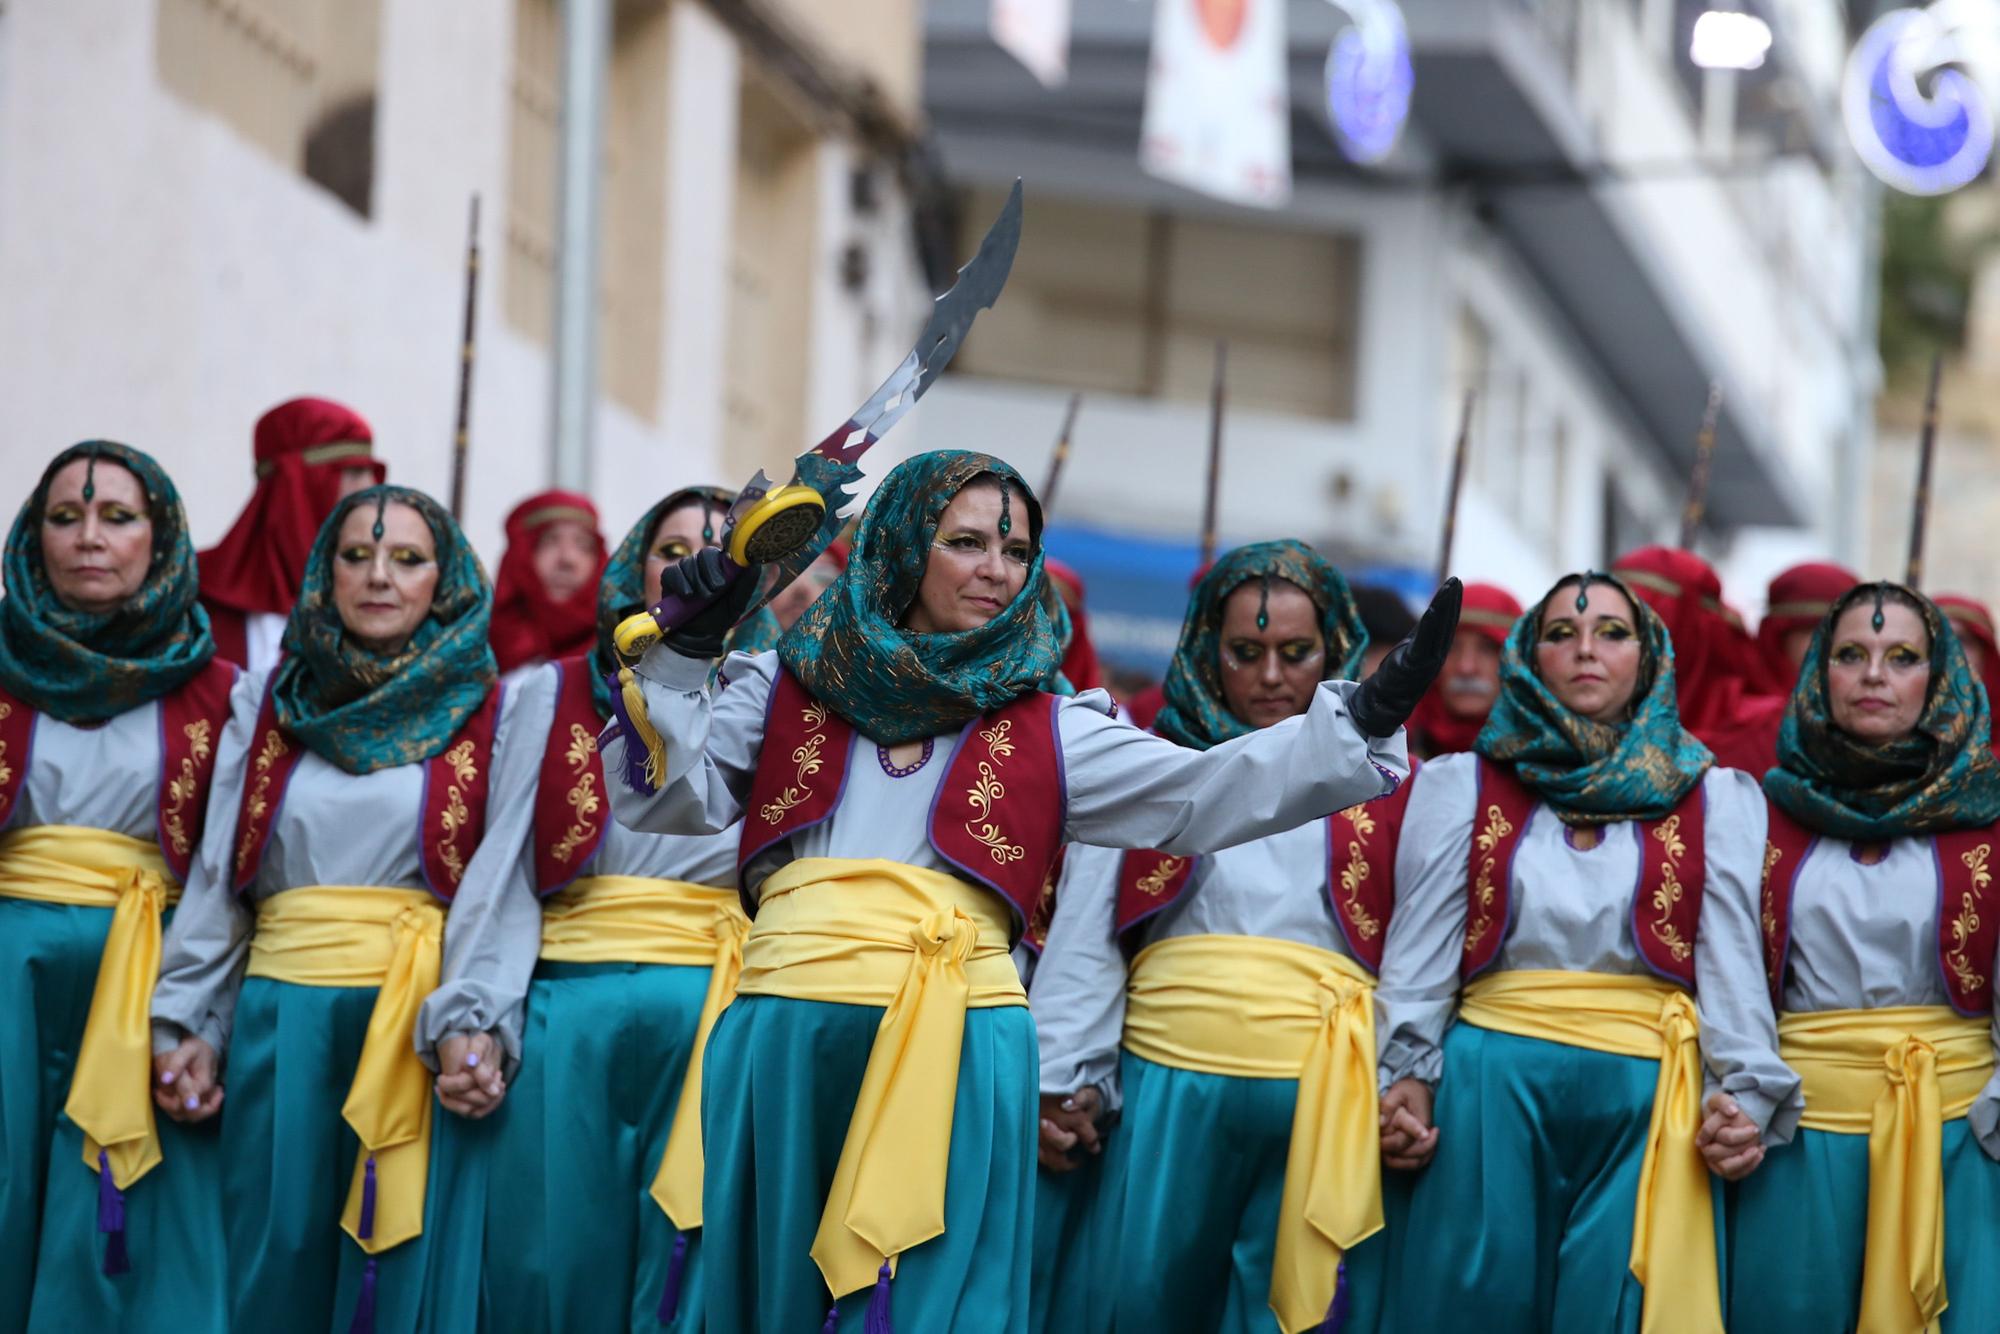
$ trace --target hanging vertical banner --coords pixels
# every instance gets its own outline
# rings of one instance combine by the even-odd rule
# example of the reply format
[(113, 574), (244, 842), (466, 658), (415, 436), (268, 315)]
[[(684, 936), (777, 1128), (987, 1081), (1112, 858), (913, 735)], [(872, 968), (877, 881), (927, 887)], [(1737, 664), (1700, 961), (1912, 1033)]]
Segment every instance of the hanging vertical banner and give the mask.
[(1284, 0), (1157, 0), (1141, 141), (1141, 165), (1152, 174), (1226, 200), (1259, 207), (1279, 207), (1288, 200), (1290, 185), (1289, 100), (1286, 60)]
[(989, 19), (990, 33), (997, 44), (1015, 58), (1046, 87), (1056, 87), (1066, 83), (1071, 21), (1071, 0), (992, 0)]

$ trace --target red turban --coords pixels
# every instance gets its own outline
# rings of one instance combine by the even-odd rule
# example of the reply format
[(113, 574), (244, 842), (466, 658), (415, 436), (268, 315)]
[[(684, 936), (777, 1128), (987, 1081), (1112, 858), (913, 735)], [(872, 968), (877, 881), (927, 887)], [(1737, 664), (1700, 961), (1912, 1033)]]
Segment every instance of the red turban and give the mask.
[(1981, 679), (1988, 692), (1989, 704), (2000, 697), (2000, 645), (1996, 643), (1994, 618), (1986, 605), (1967, 597), (1953, 594), (1940, 594), (1932, 599), (1946, 615), (1961, 638), (1979, 645), (1984, 655)]
[[(507, 545), (499, 567), (495, 588), (490, 640), (501, 672), (526, 663), (570, 657), (589, 652), (595, 643), (598, 586), (608, 556), (595, 505), (586, 495), (552, 489), (532, 496), (515, 507), (505, 522)], [(587, 582), (567, 599), (552, 598), (534, 568), (534, 555), (542, 528), (563, 520), (582, 522), (590, 528), (596, 545), (596, 569)]]

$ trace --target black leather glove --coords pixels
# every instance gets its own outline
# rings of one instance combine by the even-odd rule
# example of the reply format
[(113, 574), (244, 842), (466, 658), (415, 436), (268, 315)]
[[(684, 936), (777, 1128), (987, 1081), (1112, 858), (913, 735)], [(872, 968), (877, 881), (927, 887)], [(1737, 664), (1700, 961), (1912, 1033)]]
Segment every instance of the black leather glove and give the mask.
[(758, 583), (754, 571), (735, 568), (719, 548), (705, 548), (666, 566), (661, 575), (661, 596), (694, 600), (713, 597), (712, 602), (666, 635), (664, 643), (685, 656), (709, 660), (721, 655), (728, 635), (756, 595)]
[(1455, 577), (1445, 579), (1412, 634), (1399, 643), (1350, 696), (1347, 710), (1359, 730), (1366, 736), (1380, 738), (1392, 736), (1406, 721), (1442, 669), (1448, 657), (1459, 620), (1462, 598), (1462, 583)]

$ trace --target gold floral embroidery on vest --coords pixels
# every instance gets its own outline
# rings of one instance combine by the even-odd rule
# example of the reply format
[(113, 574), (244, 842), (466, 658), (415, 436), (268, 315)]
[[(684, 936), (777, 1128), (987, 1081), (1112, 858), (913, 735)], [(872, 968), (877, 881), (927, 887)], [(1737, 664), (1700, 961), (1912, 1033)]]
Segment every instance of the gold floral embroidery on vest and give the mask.
[(182, 730), (189, 743), (190, 753), (182, 757), (178, 773), (167, 784), (167, 800), (163, 809), (161, 822), (170, 844), (177, 855), (184, 857), (190, 853), (191, 841), (185, 829), (184, 814), (188, 804), (196, 795), (198, 766), (206, 762), (212, 750), (212, 725), (205, 719), (186, 724)]
[(1186, 857), (1170, 856), (1165, 858), (1150, 871), (1138, 879), (1135, 886), (1138, 891), (1151, 897), (1156, 897), (1165, 891), (1170, 881), (1178, 875), (1187, 862)]
[(978, 775), (967, 795), (974, 809), (974, 815), (964, 826), (968, 833), (986, 848), (995, 863), (1003, 866), (1025, 858), (1025, 849), (1007, 839), (994, 817), (1007, 792), (998, 775), (997, 763), (1015, 752), (1010, 738), (1011, 720), (1003, 719), (979, 731), (979, 739), (986, 744), (990, 758), (978, 761)]
[(1976, 994), (1984, 988), (1987, 979), (1974, 968), (1967, 949), (1981, 925), (1977, 900), (1991, 882), (1990, 860), (1991, 844), (1982, 844), (1960, 857), (1972, 876), (1972, 889), (1962, 895), (1959, 914), (1952, 924), (1951, 933), (1954, 948), (1947, 952), (1946, 961), (1961, 989), (1968, 994)]
[(1760, 914), (1768, 971), (1775, 972), (1779, 961), (1774, 887), (1772, 881), (1772, 871), (1783, 856), (1782, 850), (1773, 843), (1767, 842), (1764, 854), (1760, 885)]
[(574, 821), (559, 840), (551, 847), (551, 856), (557, 863), (566, 863), (589, 836), (592, 828), (589, 818), (600, 812), (602, 802), (597, 790), (597, 773), (591, 769), (591, 759), (596, 751), (596, 737), (580, 724), (572, 723), (570, 744), (565, 752), (564, 761), (574, 770), (574, 781), (565, 799), (573, 812)]
[(273, 766), (290, 751), (278, 729), (274, 728), (267, 732), (252, 765), (253, 777), (249, 799), (246, 805), (244, 827), (237, 852), (236, 869), (239, 877), (249, 869), (249, 857), (263, 821), (269, 810), (268, 798)]
[(810, 794), (806, 786), (808, 779), (823, 768), (822, 749), (826, 741), (825, 728), (827, 713), (825, 706), (817, 701), (811, 701), (802, 710), (802, 718), (810, 735), (804, 743), (793, 750), (791, 760), (796, 766), (795, 780), (777, 797), (760, 808), (760, 816), (765, 823), (775, 826), (789, 812), (805, 802)]
[(1505, 817), (1499, 805), (1493, 804), (1487, 807), (1485, 824), (1474, 840), (1481, 858), (1472, 889), (1472, 908), (1467, 927), (1464, 950), (1468, 955), (1477, 948), (1492, 925), (1492, 908), (1496, 893), (1493, 877), (1499, 844), (1514, 832), (1514, 827)]
[[(0, 741), (0, 788), (11, 782), (13, 771), (6, 757), (6, 745), (4, 741)], [(13, 708), (10, 704), (0, 703), (0, 722), (12, 716)]]
[(1662, 845), (1661, 883), (1653, 895), (1652, 906), (1659, 915), (1648, 927), (1676, 962), (1684, 961), (1692, 954), (1693, 942), (1684, 938), (1671, 920), (1672, 913), (1684, 896), (1686, 889), (1678, 877), (1679, 864), (1688, 849), (1679, 832), (1681, 817), (1677, 814), (1664, 819), (1653, 831), (1651, 836)]
[(1357, 837), (1348, 843), (1346, 863), (1340, 872), (1339, 881), (1344, 898), (1343, 908), (1356, 933), (1364, 940), (1373, 940), (1381, 931), (1381, 922), (1367, 912), (1359, 897), (1360, 888), (1373, 871), (1366, 858), (1361, 840), (1375, 834), (1377, 825), (1364, 805), (1357, 805), (1340, 812), (1340, 816), (1352, 824)]
[(445, 753), (443, 758), (453, 771), (454, 781), (447, 786), (445, 805), (441, 818), (443, 833), (437, 845), (439, 855), (455, 887), (462, 879), (466, 867), (456, 843), (457, 837), (468, 825), (471, 815), (462, 793), (477, 779), (477, 767), (473, 760), (475, 745), (470, 739), (459, 742)]

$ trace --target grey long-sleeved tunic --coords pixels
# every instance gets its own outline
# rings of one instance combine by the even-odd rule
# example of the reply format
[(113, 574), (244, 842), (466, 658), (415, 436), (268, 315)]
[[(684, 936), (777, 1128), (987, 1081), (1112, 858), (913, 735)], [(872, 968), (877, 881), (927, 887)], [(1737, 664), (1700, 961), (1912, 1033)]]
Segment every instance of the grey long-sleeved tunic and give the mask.
[[(1950, 1005), (1939, 958), (1939, 870), (1928, 838), (1900, 838), (1889, 843), (1883, 860), (1870, 866), (1858, 860), (1854, 843), (1823, 837), (1810, 850), (1794, 881), (1787, 966), (1781, 994), (1787, 1012)], [(1987, 1155), (2000, 1160), (2000, 1071), (1995, 1071), (1968, 1113), (1970, 1126)], [(1992, 1027), (1995, 1051), (2000, 1054), (2000, 1013), (1996, 1013)]]
[[(1116, 1080), (1125, 1011), (1127, 967), (1114, 932), (1121, 850), (1076, 846), (1068, 853), (1057, 895), (1057, 908), (1029, 998), (1039, 1040), (1041, 1092), (1060, 1095), (1096, 1084), (1110, 1108), (1119, 1104)], [(1173, 904), (1137, 927), (1143, 943), (1192, 935), (1258, 936), (1285, 940), (1350, 955), (1327, 893), (1327, 834), (1323, 821), (1315, 821), (1224, 850), (1200, 860), (1187, 888)]]
[[(1066, 793), (1065, 840), (1108, 846), (1154, 848), (1177, 854), (1210, 852), (1277, 832), (1389, 791), (1408, 774), (1404, 738), (1364, 738), (1347, 715), (1348, 682), (1322, 684), (1307, 714), (1204, 752), (1191, 751), (1114, 718), (1108, 695), (1096, 690), (1064, 700), (1056, 716)], [(637, 793), (624, 780), (626, 738), (615, 728), (604, 739), (604, 760), (617, 819), (632, 828), (660, 833), (701, 834), (726, 830), (741, 818), (762, 745), (767, 703), (777, 667), (777, 654), (733, 655), (724, 666), (727, 688), (710, 693), (707, 664), (658, 645), (637, 666), (651, 721), (666, 743), (667, 770), (656, 793)], [(751, 885), (795, 857), (882, 858), (950, 873), (930, 846), (926, 820), (956, 734), (933, 737), (929, 758), (903, 777), (890, 776), (886, 758), (871, 763), (873, 743), (858, 737), (842, 802), (831, 818), (765, 853), (747, 870)]]
[[(459, 1015), (470, 1005), (481, 1014), (520, 1015), (540, 950), (542, 920), (536, 880), (533, 815), (538, 793), (532, 785), (517, 804), (526, 811), (529, 826), (519, 846), (516, 865), (507, 873), (467, 877), (453, 903), (446, 936), (446, 952), (440, 987), (425, 1004), (418, 1030), (436, 1039), (462, 1029)], [(697, 837), (644, 834), (627, 829), (615, 821), (608, 822), (598, 846), (576, 877), (607, 875), (676, 880), (720, 887), (734, 887), (737, 830)], [(555, 712), (556, 668), (546, 664), (514, 673), (509, 698), (520, 712), (511, 764), (539, 776)]]
[[(1774, 1143), (1789, 1140), (1802, 1106), (1798, 1077), (1780, 1060), (1762, 960), (1758, 905), (1767, 819), (1761, 790), (1749, 774), (1714, 768), (1705, 777), (1705, 887), (1697, 931), (1696, 994), (1707, 1083), (1730, 1094)], [(1377, 999), (1382, 1085), (1411, 1076), (1436, 1084), (1443, 1070), (1442, 1040), (1456, 1008), (1467, 913), (1467, 872), (1476, 808), (1476, 755), (1446, 756), (1424, 766), (1410, 799), (1397, 856), (1395, 911), (1388, 931)], [(1640, 877), (1639, 824), (1629, 821), (1602, 826), (1599, 844), (1587, 851), (1576, 848), (1555, 812), (1538, 802), (1517, 847), (1512, 866), (1507, 931), (1493, 968), (1652, 975), (1630, 936), (1632, 895)]]
[[(545, 677), (503, 694), (497, 722), (484, 835), (465, 875), (443, 938), (446, 981), (425, 1003), (416, 1034), (417, 1050), (428, 1057), (446, 1034), (495, 1031), (512, 1061), (518, 1061), (521, 1009), (505, 979), (531, 971), (539, 939), (539, 916), (529, 882), (520, 893), (467, 893), (488, 878), (519, 878), (528, 871), (523, 852), (531, 825), (541, 748), (553, 716), (553, 701)], [(225, 1054), (255, 921), (254, 907), (232, 890), (236, 822), (266, 677), (254, 673), (239, 680), (218, 751), (208, 826), (163, 948), (161, 976), (152, 1003), (156, 1050), (194, 1033)], [(292, 774), (249, 896), (254, 903), (295, 887), (342, 886), (425, 889), (418, 839), (426, 769), (422, 762), (351, 775), (307, 749)], [(506, 920), (496, 929), (480, 921), (487, 913)]]

